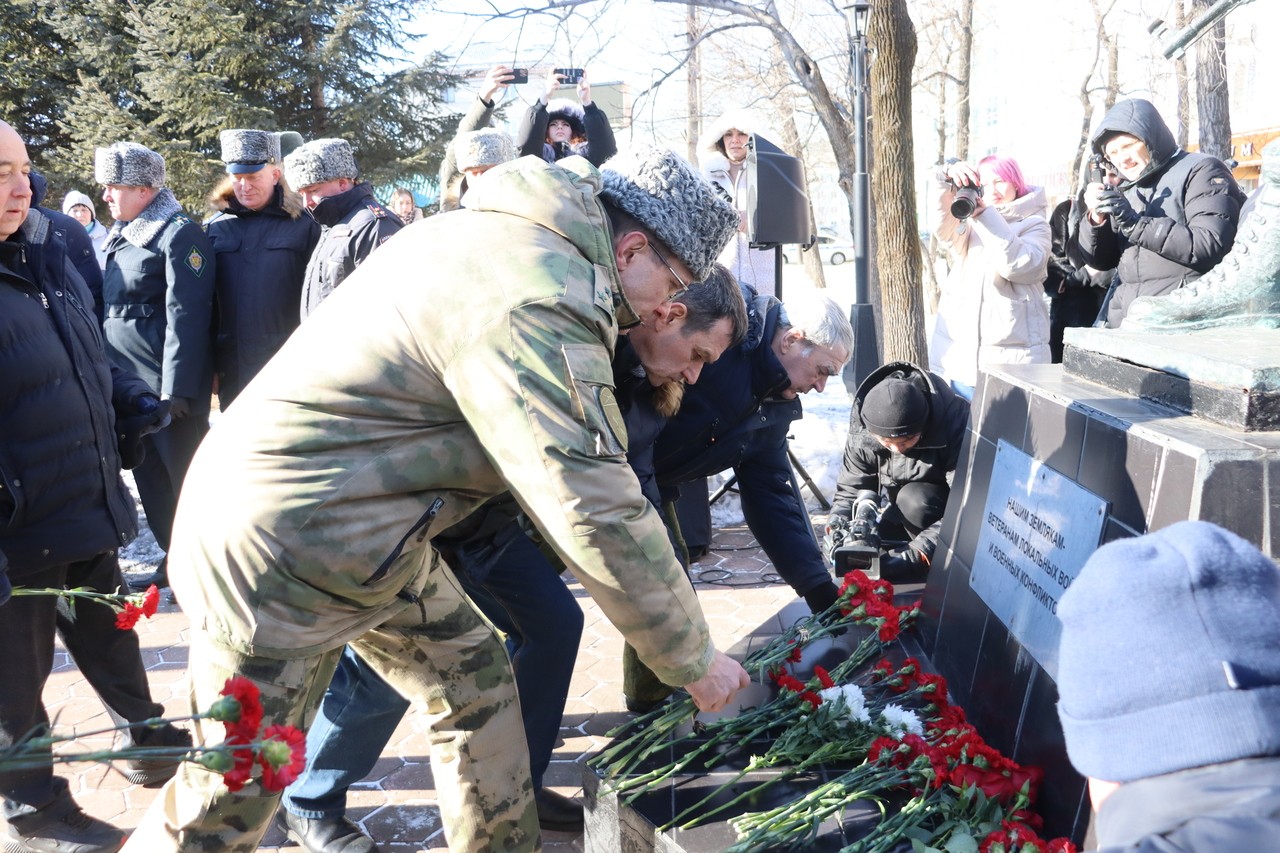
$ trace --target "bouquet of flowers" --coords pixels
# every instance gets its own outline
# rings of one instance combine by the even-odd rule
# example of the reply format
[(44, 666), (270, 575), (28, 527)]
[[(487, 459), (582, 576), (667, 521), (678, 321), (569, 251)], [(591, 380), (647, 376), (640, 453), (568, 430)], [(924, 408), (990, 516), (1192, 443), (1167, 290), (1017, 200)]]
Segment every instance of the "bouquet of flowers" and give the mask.
[[(739, 837), (732, 852), (805, 847), (817, 836), (825, 819), (839, 817), (854, 801), (876, 804), (882, 817), (868, 834), (843, 848), (851, 853), (885, 853), (909, 840), (917, 853), (1075, 853), (1068, 839), (1041, 840), (1041, 821), (1030, 809), (1041, 777), (1038, 770), (1017, 765), (989, 746), (966, 720), (963, 709), (949, 702), (945, 680), (910, 657), (896, 664), (883, 656), (888, 646), (919, 611), (892, 605), (893, 586), (856, 570), (846, 575), (837, 601), (827, 612), (802, 620), (744, 662), (748, 670), (777, 687), (771, 698), (737, 715), (679, 730), (696, 713), (690, 699), (673, 702), (610, 733), (618, 739), (590, 762), (603, 776), (602, 788), (630, 803), (681, 775), (715, 770), (741, 749), (752, 749), (751, 757), (735, 776), (678, 814), (662, 828), (696, 826), (784, 781), (808, 778), (819, 768), (826, 770), (825, 781), (814, 781), (802, 796), (773, 809), (739, 815), (730, 820)], [(832, 668), (812, 667), (812, 677), (802, 681), (787, 665), (799, 663), (814, 640), (853, 631), (866, 633), (850, 656)], [(727, 801), (724, 795), (753, 773), (756, 780)], [(654, 767), (656, 757), (675, 756)]]
[[(262, 726), (263, 711), (258, 687), (245, 677), (227, 679), (219, 700), (203, 713), (177, 718), (154, 718), (139, 723), (68, 735), (35, 732), (0, 752), (0, 771), (12, 771), (60, 763), (91, 762), (110, 764), (120, 760), (191, 761), (223, 775), (228, 790), (239, 791), (252, 779), (255, 768), (260, 768), (260, 783), (266, 791), (280, 791), (293, 782), (305, 767), (305, 734), (293, 726)], [(111, 749), (87, 751), (56, 750), (84, 738), (142, 726), (159, 727), (171, 723), (201, 719), (221, 721), (226, 729), (224, 742), (215, 746), (187, 747), (135, 745)], [(111, 607), (116, 613), (116, 628), (132, 631), (140, 619), (154, 616), (159, 606), (159, 590), (154, 584), (142, 593), (105, 593), (86, 588), (56, 589), (12, 588), (12, 596), (50, 595), (62, 598), (74, 608), (78, 600)]]

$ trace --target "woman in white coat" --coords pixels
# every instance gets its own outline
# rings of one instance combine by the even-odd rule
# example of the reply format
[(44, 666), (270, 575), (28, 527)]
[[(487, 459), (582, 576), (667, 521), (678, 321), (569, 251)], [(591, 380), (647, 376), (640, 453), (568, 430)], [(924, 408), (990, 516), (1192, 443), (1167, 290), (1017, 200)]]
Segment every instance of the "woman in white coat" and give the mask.
[[(952, 266), (943, 287), (929, 349), (931, 369), (945, 377), (958, 392), (971, 399), (980, 368), (990, 364), (1051, 363), (1049, 311), (1042, 286), (1050, 256), (1051, 234), (1044, 190), (1027, 184), (1015, 159), (992, 155), (980, 160), (976, 169), (963, 161), (947, 165), (939, 199), (941, 221), (935, 233), (951, 254)], [(972, 201), (972, 214), (968, 216), (955, 203), (959, 187), (981, 187), (983, 193)]]
[(734, 110), (724, 114), (709, 124), (699, 139), (698, 148), (699, 165), (705, 176), (721, 189), (739, 212), (739, 228), (734, 240), (729, 243), (719, 257), (719, 262), (730, 269), (739, 282), (754, 285), (759, 292), (769, 294), (775, 293), (775, 252), (771, 249), (751, 249), (746, 219), (754, 207), (757, 188), (751, 185), (747, 165), (750, 140), (753, 134), (763, 132), (758, 119), (746, 110)]

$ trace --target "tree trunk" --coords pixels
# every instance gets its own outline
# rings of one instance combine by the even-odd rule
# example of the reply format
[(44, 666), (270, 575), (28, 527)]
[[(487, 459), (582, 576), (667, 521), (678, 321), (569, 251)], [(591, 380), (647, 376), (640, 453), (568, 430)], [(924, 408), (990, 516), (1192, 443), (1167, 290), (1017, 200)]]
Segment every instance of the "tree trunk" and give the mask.
[[(1189, 131), (1191, 123), (1191, 101), (1189, 93), (1189, 77), (1185, 52), (1175, 60), (1174, 69), (1177, 115), (1177, 125), (1176, 138), (1178, 146), (1185, 149), (1189, 140)], [(1184, 0), (1178, 0), (1176, 7), (1176, 28), (1179, 32), (1187, 25), (1189, 18)]]
[(928, 358), (924, 332), (918, 222), (915, 204), (911, 97), (912, 75), (917, 46), (915, 28), (908, 14), (906, 0), (890, 0), (875, 5), (871, 19), (869, 39), (878, 52), (871, 72), (872, 156), (872, 189), (874, 266), (879, 282), (883, 361), (906, 360), (927, 366)]
[[(1226, 63), (1225, 22), (1220, 18), (1196, 44), (1196, 57), (1198, 137), (1200, 152), (1225, 160), (1231, 156), (1231, 128)], [(1199, 14), (1211, 8), (1210, 0), (1196, 0), (1195, 9)]]
[[(962, 0), (959, 11), (960, 19), (960, 41), (958, 52), (959, 69), (957, 75), (957, 125), (956, 129), (957, 149), (956, 157), (966, 161), (969, 159), (971, 108), (970, 89), (972, 62), (973, 30), (973, 12), (974, 0)], [(914, 31), (911, 38), (914, 44)]]

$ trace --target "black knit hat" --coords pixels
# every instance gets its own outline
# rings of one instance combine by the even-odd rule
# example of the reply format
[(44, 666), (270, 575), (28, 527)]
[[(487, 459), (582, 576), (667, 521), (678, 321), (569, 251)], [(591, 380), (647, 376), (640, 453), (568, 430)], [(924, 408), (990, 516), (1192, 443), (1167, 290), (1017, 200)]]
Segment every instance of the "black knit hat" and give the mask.
[(923, 429), (929, 416), (929, 405), (925, 396), (912, 382), (890, 376), (868, 391), (861, 408), (862, 421), (871, 434), (888, 438), (899, 438), (919, 434)]

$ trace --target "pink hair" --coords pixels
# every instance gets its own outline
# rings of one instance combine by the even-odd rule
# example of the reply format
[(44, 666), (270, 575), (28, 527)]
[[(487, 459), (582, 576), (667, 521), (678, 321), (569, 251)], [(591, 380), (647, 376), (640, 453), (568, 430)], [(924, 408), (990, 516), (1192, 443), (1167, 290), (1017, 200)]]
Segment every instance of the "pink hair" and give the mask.
[(989, 155), (978, 162), (978, 170), (988, 167), (997, 177), (1013, 185), (1015, 192), (1015, 197), (1020, 197), (1026, 194), (1030, 189), (1017, 162), (1013, 158), (996, 155)]

